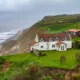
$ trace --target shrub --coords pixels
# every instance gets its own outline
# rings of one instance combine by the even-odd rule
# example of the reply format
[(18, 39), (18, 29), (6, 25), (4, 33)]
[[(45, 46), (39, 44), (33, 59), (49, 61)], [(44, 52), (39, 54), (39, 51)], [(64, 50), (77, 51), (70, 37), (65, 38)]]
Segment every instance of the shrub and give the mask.
[(52, 77), (57, 78), (57, 74), (56, 74), (52, 72), (50, 73)]
[(4, 63), (5, 59), (2, 57), (0, 57), (0, 71), (1, 71), (3, 67), (2, 66)]
[(59, 78), (62, 80), (64, 80), (64, 75), (65, 77), (64, 73), (60, 73), (62, 74), (58, 74)]
[(76, 53), (75, 57), (76, 61), (76, 62), (80, 63), (80, 53)]
[(72, 80), (80, 80), (80, 74), (73, 74), (72, 76)]
[(0, 67), (0, 72), (2, 70), (3, 66), (1, 64)]
[(40, 78), (41, 78), (43, 74), (41, 69), (38, 65), (34, 64), (32, 64), (28, 66), (26, 71), (25, 71), (21, 74), (17, 76), (16, 77), (14, 80), (19, 80), (21, 76), (22, 79), (20, 80), (40, 80)]
[(73, 44), (73, 48), (80, 49), (80, 41), (75, 41)]
[(40, 80), (51, 80), (51, 78), (52, 77), (48, 76), (42, 79)]
[(5, 60), (3, 57), (0, 57), (0, 64), (3, 64)]
[(39, 65), (33, 64), (28, 67), (28, 72), (27, 70), (28, 73), (32, 78), (34, 80), (42, 75), (42, 71), (40, 67), (38, 66)]
[(54, 79), (59, 80), (57, 79), (64, 80), (64, 74), (63, 73), (59, 74), (58, 74), (51, 72), (51, 75)]
[(45, 56), (47, 55), (43, 52), (42, 51), (41, 56)]
[(60, 59), (60, 64), (62, 64), (66, 62), (66, 57), (65, 56), (61, 56)]

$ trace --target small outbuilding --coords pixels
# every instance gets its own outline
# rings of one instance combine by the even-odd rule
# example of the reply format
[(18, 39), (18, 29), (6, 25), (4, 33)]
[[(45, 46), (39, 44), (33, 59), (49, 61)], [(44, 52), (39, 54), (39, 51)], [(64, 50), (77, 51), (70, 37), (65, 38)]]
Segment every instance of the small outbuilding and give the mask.
[(69, 32), (68, 33), (73, 37), (80, 37), (80, 30), (75, 29), (71, 29), (67, 31)]

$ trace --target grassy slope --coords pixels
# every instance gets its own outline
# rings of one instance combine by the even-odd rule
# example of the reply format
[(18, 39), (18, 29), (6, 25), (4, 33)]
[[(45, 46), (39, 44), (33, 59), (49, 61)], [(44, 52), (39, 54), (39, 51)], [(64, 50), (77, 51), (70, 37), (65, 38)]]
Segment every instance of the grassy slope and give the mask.
[[(74, 68), (76, 66), (75, 59), (75, 54), (78, 52), (80, 52), (80, 50), (74, 50), (76, 49), (72, 50), (74, 49), (70, 50), (69, 50), (65, 52), (49, 51), (45, 52), (43, 52), (47, 55), (42, 57), (37, 57), (33, 54), (22, 54), (11, 56), (4, 57), (6, 58), (6, 59), (12, 62), (23, 62), (27, 60), (33, 62), (39, 62), (41, 66), (53, 67), (64, 68), (69, 68), (67, 69)], [(66, 56), (67, 60), (65, 64), (61, 65), (60, 64), (60, 56), (62, 56), (62, 55)]]
[[(37, 23), (37, 27), (38, 27), (42, 30), (48, 31), (48, 33), (59, 33), (68, 31), (70, 29), (80, 29), (80, 19), (78, 19), (78, 16), (80, 16), (80, 15), (61, 15), (63, 16), (50, 16), (44, 17), (41, 21)], [(73, 41), (80, 40), (80, 38), (73, 38)], [(58, 21), (66, 21), (64, 22), (58, 23), (60, 22)]]
[[(69, 50), (65, 52), (62, 52), (52, 51), (46, 52), (48, 56), (42, 57), (40, 60), (41, 65), (44, 66), (56, 67), (61, 68), (68, 68), (66, 69), (74, 68), (76, 66), (75, 57), (75, 53), (76, 53), (80, 50)], [(66, 64), (60, 65), (60, 57), (64, 55), (67, 59), (65, 63)]]
[[(24, 71), (29, 64), (36, 62), (38, 62), (41, 66), (46, 67), (54, 67), (68, 69), (73, 69), (77, 64), (77, 62), (75, 60), (75, 54), (79, 52), (80, 52), (80, 50), (74, 49), (70, 50), (69, 50), (65, 52), (50, 51), (43, 52), (47, 55), (46, 56), (38, 57), (31, 53), (18, 54), (10, 56), (5, 56), (4, 58), (11, 62), (12, 62), (12, 66), (10, 68), (5, 74), (1, 74), (0, 76), (0, 80), (5, 80), (6, 79), (11, 80), (11, 77), (16, 75)], [(64, 64), (60, 64), (60, 57), (63, 56), (63, 55), (67, 58), (65, 63)]]
[(53, 24), (46, 26), (40, 26), (40, 29), (45, 30), (43, 29), (48, 30), (49, 33), (58, 33), (66, 31), (70, 29), (80, 29), (80, 23), (79, 22), (77, 23), (69, 23), (57, 24)]
[[(76, 15), (78, 14), (74, 15), (63, 15), (51, 16), (47, 16), (45, 17), (40, 21), (36, 24), (36, 27), (38, 27), (43, 30), (48, 30), (49, 33), (59, 33), (65, 31), (66, 31), (73, 28), (78, 29), (80, 29), (80, 16), (79, 18), (80, 15)], [(59, 22), (59, 21), (63, 21), (64, 22)]]

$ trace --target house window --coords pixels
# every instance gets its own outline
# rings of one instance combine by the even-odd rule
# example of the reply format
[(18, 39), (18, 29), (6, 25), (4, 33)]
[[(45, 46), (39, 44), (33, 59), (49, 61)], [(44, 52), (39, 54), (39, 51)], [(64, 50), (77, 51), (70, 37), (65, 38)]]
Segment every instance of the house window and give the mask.
[(52, 45), (52, 48), (55, 48), (55, 45)]
[(58, 39), (56, 36), (55, 41), (59, 41), (59, 37)]
[(42, 38), (41, 37), (40, 42), (43, 42), (45, 40)]
[(75, 31), (73, 34), (76, 35)]
[(61, 50), (64, 51), (64, 46), (61, 46)]
[(68, 40), (67, 37), (64, 37), (64, 40), (67, 41)]
[(53, 39), (51, 38), (49, 38), (49, 41), (53, 41)]
[(43, 46), (40, 47), (43, 48)]

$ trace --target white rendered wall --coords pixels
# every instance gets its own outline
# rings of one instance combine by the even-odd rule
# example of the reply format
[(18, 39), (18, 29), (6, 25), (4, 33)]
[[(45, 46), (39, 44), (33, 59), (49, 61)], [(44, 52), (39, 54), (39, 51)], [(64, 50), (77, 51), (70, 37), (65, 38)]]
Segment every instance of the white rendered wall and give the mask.
[[(49, 50), (56, 50), (57, 48), (56, 43), (58, 42), (55, 41), (53, 42), (48, 42), (49, 46), (48, 44), (49, 48)], [(55, 47), (52, 47), (52, 45), (55, 45)]]
[(63, 41), (63, 43), (67, 44), (67, 48), (70, 49), (68, 48), (72, 48), (72, 41)]
[[(34, 46), (31, 47), (31, 51), (33, 47), (35, 49), (37, 50), (43, 51), (43, 50), (58, 50), (58, 46), (56, 44), (58, 41), (54, 41), (54, 42), (40, 42), (35, 44)], [(67, 50), (68, 48), (72, 48), (72, 41), (63, 41), (63, 43), (65, 43), (67, 45)], [(52, 47), (52, 45), (55, 45), (55, 47)], [(60, 45), (61, 46), (63, 45), (65, 47), (64, 44)], [(43, 48), (40, 47), (43, 46)], [(66, 49), (66, 48), (65, 49)]]
[(35, 41), (38, 42), (38, 35), (36, 33)]

